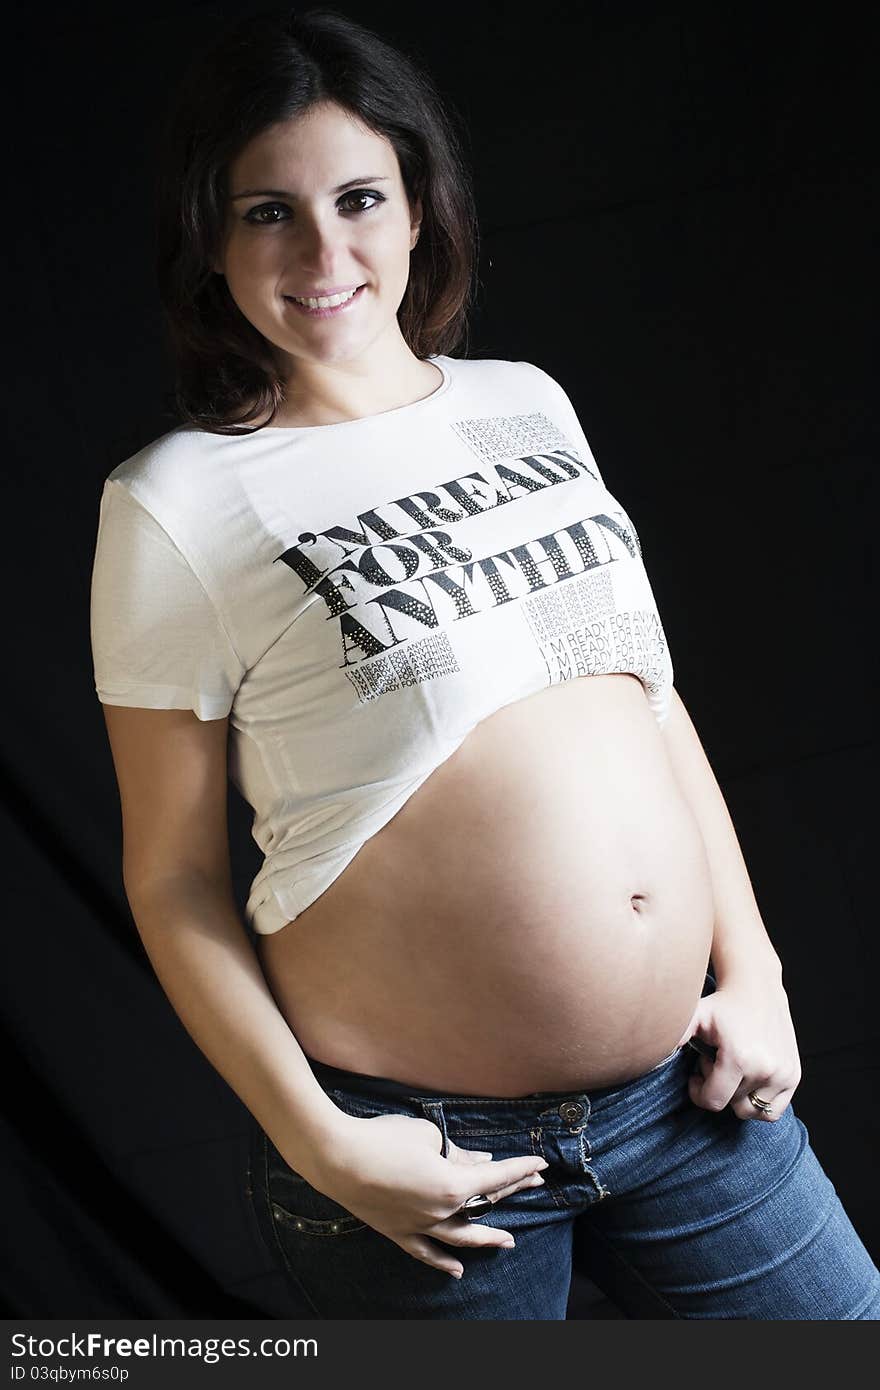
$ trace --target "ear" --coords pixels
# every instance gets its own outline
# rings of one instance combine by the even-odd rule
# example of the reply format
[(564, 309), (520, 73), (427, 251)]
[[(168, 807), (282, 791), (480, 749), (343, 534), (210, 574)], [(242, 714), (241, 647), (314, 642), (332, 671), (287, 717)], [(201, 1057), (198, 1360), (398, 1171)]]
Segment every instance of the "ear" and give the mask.
[(416, 199), (411, 212), (411, 250), (413, 250), (418, 239), (423, 215), (423, 207), (420, 199)]

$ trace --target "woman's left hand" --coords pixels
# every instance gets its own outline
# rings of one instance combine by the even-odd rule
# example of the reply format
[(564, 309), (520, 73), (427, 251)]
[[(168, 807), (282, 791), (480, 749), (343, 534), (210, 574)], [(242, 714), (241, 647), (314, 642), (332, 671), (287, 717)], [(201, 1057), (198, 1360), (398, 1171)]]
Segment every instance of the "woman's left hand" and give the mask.
[[(787, 998), (778, 970), (764, 970), (758, 967), (717, 979), (715, 992), (701, 998), (680, 1043), (695, 1037), (716, 1047), (715, 1057), (699, 1053), (699, 1072), (692, 1073), (688, 1082), (691, 1101), (703, 1108), (719, 1112), (729, 1104), (740, 1119), (778, 1120), (790, 1103), (802, 1074), (796, 1038)], [(751, 1103), (749, 1093), (773, 1106), (767, 1113)]]

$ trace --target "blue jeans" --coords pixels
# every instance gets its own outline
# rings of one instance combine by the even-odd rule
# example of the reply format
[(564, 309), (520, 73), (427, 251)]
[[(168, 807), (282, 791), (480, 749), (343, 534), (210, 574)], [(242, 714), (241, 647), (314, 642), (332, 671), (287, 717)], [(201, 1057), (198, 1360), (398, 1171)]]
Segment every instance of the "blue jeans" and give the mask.
[[(293, 1283), (301, 1317), (562, 1320), (566, 1315), (573, 1266), (593, 1281), (628, 1318), (847, 1320), (880, 1318), (880, 1276), (810, 1146), (808, 1132), (790, 1105), (777, 1121), (740, 1120), (730, 1108), (714, 1113), (692, 1104), (686, 1082), (698, 1053), (687, 1043), (645, 1074), (625, 1084), (584, 1091), (538, 1092), (515, 1098), (453, 1095), (338, 1069), (309, 1057), (316, 1078), (338, 1107), (358, 1118), (394, 1113), (429, 1119), (440, 1127), (445, 1157), (449, 1138), (462, 1148), (490, 1151), (495, 1159), (539, 1153), (548, 1160), (544, 1185), (503, 1198), (481, 1221), (512, 1232), (516, 1248), (445, 1246), (465, 1267), (460, 1280), (411, 1256), (295, 1173), (254, 1121), (249, 1181), (254, 1210), (266, 1245)], [(702, 993), (715, 989), (710, 973)]]

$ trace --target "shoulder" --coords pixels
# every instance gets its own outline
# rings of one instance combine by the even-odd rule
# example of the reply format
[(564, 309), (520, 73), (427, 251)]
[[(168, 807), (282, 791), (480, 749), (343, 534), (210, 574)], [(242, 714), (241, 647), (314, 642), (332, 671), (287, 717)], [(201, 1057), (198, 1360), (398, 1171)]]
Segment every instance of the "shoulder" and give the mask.
[(188, 426), (179, 426), (150, 441), (115, 466), (104, 479), (104, 490), (138, 503), (159, 518), (188, 511), (196, 499), (214, 495), (231, 459), (236, 440), (232, 437), (216, 435)]
[(561, 387), (547, 371), (532, 361), (491, 358), (463, 358), (459, 359), (448, 359), (453, 373), (462, 385), (480, 392), (490, 390), (503, 395), (525, 393), (525, 398), (534, 400), (536, 396), (548, 404), (557, 404), (563, 392)]
[(172, 476), (175, 472), (219, 455), (218, 444), (230, 437), (216, 435), (188, 426), (178, 426), (148, 442), (115, 466), (105, 479), (133, 487), (158, 477)]
[(494, 380), (511, 383), (537, 379), (552, 380), (542, 368), (528, 361), (491, 358), (444, 358), (455, 374), (475, 381), (479, 379)]

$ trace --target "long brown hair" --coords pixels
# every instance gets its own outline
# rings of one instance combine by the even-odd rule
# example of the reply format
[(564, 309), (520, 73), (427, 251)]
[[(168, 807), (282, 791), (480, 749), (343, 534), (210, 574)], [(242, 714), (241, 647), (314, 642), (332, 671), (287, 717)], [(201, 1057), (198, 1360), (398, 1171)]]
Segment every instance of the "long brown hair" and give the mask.
[(174, 370), (174, 404), (182, 419), (214, 434), (254, 433), (243, 425), (270, 412), (269, 424), (285, 397), (274, 346), (238, 310), (224, 278), (210, 268), (221, 249), (227, 214), (227, 169), (238, 153), (267, 127), (300, 114), (319, 101), (333, 101), (392, 142), (410, 204), (420, 197), (423, 208), (420, 235), (410, 259), (410, 277), (397, 317), (404, 340), (417, 358), (453, 353), (466, 341), (478, 251), (478, 231), (471, 175), (451, 109), (446, 109), (431, 78), (416, 60), (360, 24), (328, 7), (298, 11), (261, 10), (239, 19), (186, 67), (168, 102), (156, 150), (156, 272), (166, 335)]

